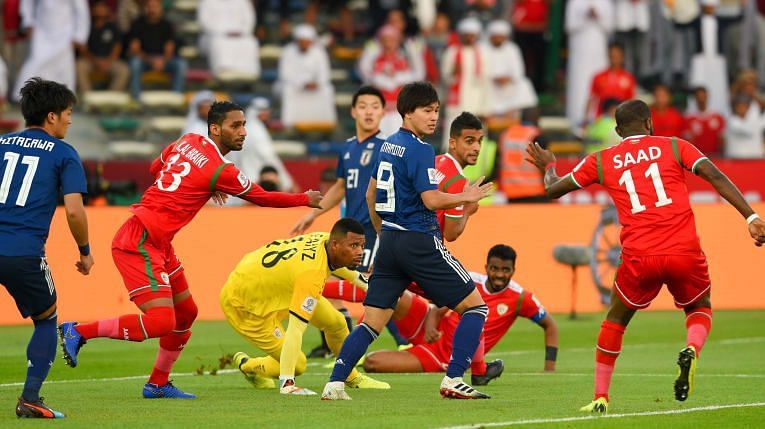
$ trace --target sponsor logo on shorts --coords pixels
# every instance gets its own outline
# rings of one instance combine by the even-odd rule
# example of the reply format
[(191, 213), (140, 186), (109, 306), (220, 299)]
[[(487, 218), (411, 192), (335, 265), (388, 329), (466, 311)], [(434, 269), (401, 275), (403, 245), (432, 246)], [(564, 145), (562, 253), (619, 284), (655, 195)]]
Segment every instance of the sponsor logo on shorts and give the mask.
[(497, 305), (497, 311), (498, 315), (502, 316), (502, 315), (506, 314), (509, 309), (509, 307), (505, 304), (501, 303)]
[(160, 276), (162, 280), (165, 284), (169, 284), (169, 276), (166, 272), (162, 272), (161, 271)]
[(315, 298), (308, 296), (310, 297), (306, 297), (302, 305), (301, 306), (302, 309), (308, 313), (312, 313), (316, 307), (317, 301)]

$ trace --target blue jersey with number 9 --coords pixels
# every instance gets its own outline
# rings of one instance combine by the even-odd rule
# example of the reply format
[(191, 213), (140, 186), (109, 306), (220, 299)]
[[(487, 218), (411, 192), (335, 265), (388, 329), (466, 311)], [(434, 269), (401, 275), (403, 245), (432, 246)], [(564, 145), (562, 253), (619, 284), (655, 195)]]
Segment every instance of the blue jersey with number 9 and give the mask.
[(72, 193), (87, 193), (87, 185), (82, 163), (76, 151), (73, 147), (38, 128), (32, 128), (19, 132), (0, 136), (0, 256), (43, 256), (52, 217), (58, 201), (59, 191), (64, 195)]
[(376, 212), (382, 218), (382, 230), (400, 230), (420, 232), (440, 237), (441, 233), (437, 221), (436, 213), (424, 206), (420, 193), (430, 190), (436, 190), (439, 182), (438, 173), (434, 165), (435, 154), (433, 148), (410, 131), (402, 128), (396, 133), (387, 138), (381, 147), (376, 169)]

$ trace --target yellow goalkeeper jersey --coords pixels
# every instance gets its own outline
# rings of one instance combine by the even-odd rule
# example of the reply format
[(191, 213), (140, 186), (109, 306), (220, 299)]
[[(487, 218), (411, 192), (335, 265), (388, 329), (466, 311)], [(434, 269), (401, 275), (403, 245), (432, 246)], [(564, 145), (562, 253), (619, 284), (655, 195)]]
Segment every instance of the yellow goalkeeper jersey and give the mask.
[(286, 310), (307, 322), (311, 319), (328, 277), (334, 275), (349, 281), (360, 287), (366, 287), (366, 279), (358, 272), (346, 268), (330, 269), (326, 246), (330, 234), (324, 232), (316, 232), (284, 240), (276, 240), (244, 256), (229, 277), (221, 293), (221, 301), (226, 300), (233, 306), (258, 316)]

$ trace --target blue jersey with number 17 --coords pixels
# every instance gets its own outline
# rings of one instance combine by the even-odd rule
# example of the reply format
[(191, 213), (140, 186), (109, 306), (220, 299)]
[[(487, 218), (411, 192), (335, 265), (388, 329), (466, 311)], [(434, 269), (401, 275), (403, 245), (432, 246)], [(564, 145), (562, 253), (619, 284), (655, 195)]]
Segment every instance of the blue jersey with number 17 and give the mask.
[(64, 195), (72, 193), (87, 193), (87, 186), (84, 171), (79, 155), (73, 147), (38, 128), (32, 128), (19, 132), (0, 136), (0, 228), (0, 256), (43, 256), (52, 217), (58, 201), (59, 191)]
[(440, 238), (441, 234), (437, 221), (436, 213), (424, 206), (420, 193), (430, 190), (436, 190), (439, 182), (438, 172), (434, 165), (435, 156), (433, 148), (407, 129), (401, 128), (398, 132), (388, 137), (381, 147), (379, 158), (376, 168), (376, 211), (382, 220), (382, 229), (412, 231), (433, 235)]

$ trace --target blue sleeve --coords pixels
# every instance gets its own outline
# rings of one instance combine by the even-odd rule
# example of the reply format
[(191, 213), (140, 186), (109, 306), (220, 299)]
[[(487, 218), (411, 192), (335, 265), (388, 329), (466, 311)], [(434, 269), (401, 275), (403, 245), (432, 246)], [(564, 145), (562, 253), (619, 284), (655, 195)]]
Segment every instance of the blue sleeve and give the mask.
[(426, 191), (432, 190), (436, 190), (438, 186), (437, 170), (435, 168), (435, 154), (431, 145), (420, 145), (414, 157), (409, 162), (413, 163), (411, 172), (415, 190), (419, 194)]
[(76, 193), (87, 194), (87, 181), (82, 163), (76, 151), (73, 148), (67, 151), (63, 159), (61, 169), (61, 182), (62, 194), (64, 195)]
[(336, 170), (336, 178), (339, 179), (346, 179), (346, 175), (345, 171), (344, 160), (345, 155), (349, 152), (345, 151), (344, 151), (339, 154), (338, 158), (338, 162)]

